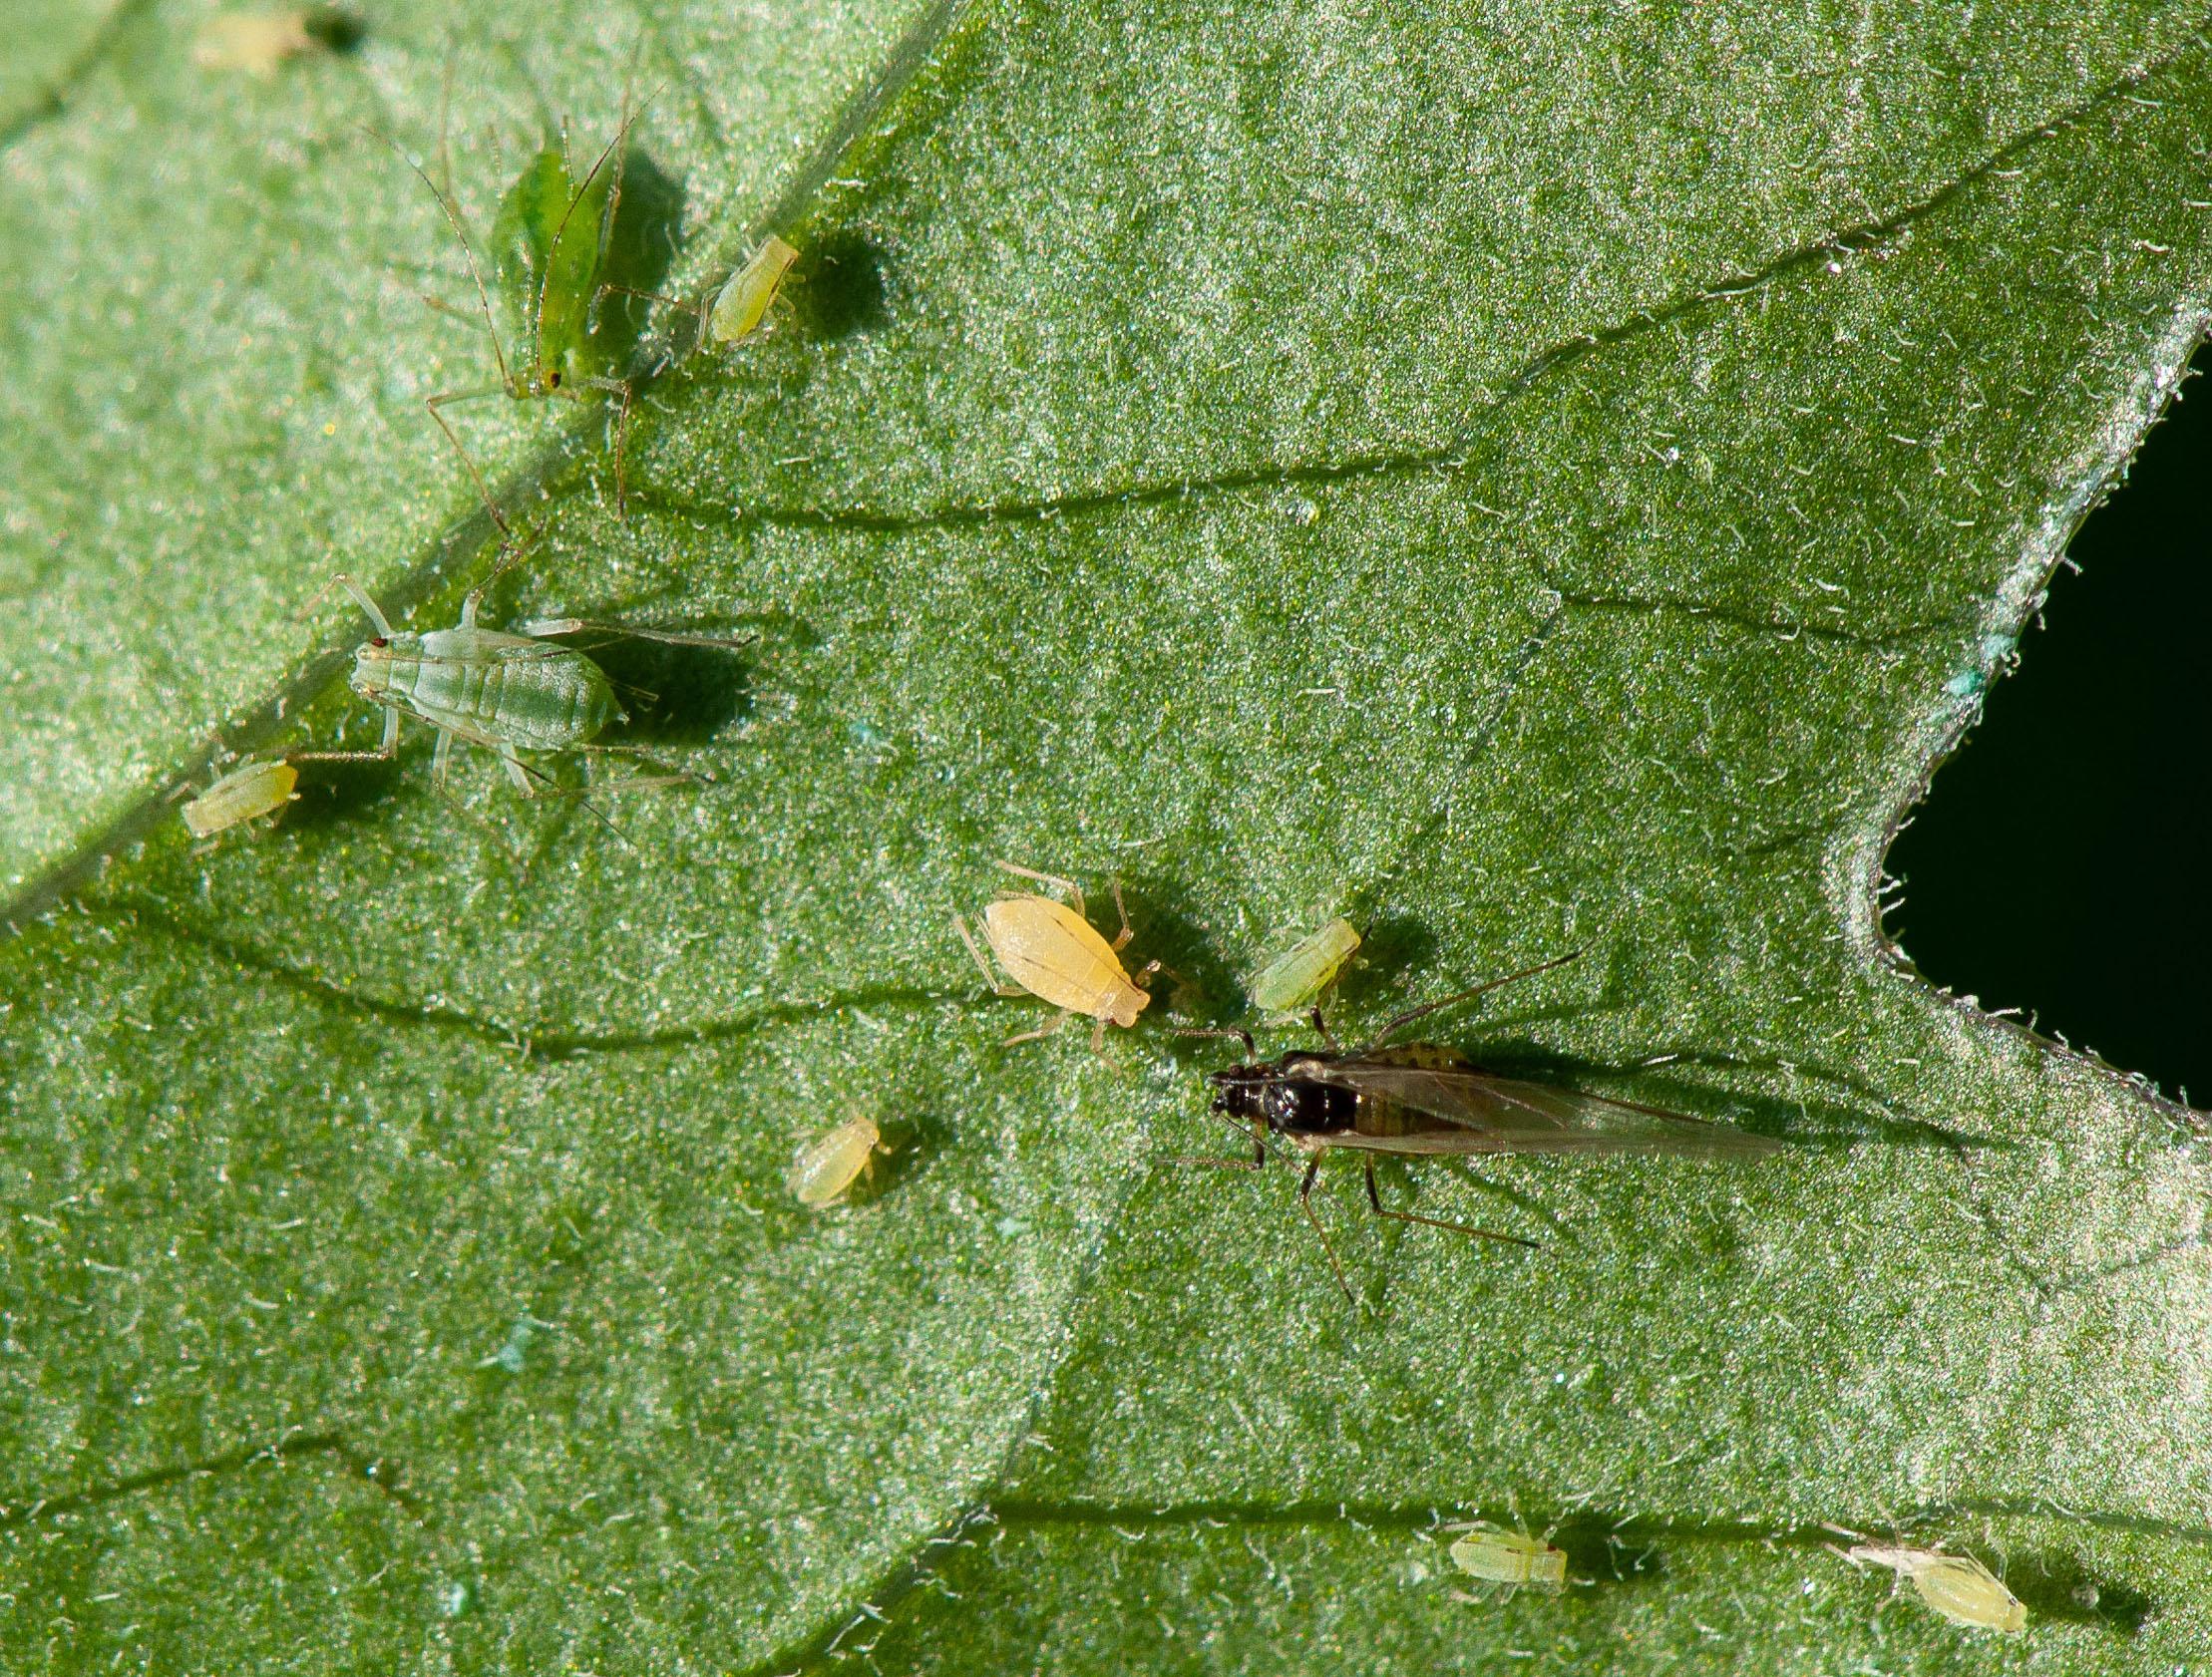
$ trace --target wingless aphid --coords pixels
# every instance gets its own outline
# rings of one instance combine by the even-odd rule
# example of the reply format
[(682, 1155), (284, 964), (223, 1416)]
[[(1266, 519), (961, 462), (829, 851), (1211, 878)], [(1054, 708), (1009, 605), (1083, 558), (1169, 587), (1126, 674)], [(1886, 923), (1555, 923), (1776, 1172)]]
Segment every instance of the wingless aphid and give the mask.
[(1094, 1019), (1093, 1048), (1103, 1054), (1105, 1025), (1133, 1026), (1152, 998), (1142, 985), (1161, 965), (1156, 960), (1132, 978), (1117, 953), (1133, 936), (1117, 881), (1112, 888), (1122, 928), (1111, 944), (1088, 922), (1082, 892), (1075, 883), (1002, 860), (996, 864), (1008, 872), (1066, 890), (1073, 905), (1034, 892), (1002, 892), (982, 911), (983, 937), (1012, 982), (1003, 985), (994, 974), (961, 916), (954, 915), (954, 926), (992, 991), (1001, 995), (1033, 994), (1063, 1010), (1049, 1025), (1006, 1038), (1008, 1046), (1049, 1035), (1076, 1013)]
[(1294, 1014), (1316, 1003), (1338, 979), (1344, 967), (1360, 945), (1360, 936), (1347, 919), (1339, 917), (1300, 939), (1286, 952), (1267, 963), (1253, 980), (1250, 992), (1254, 1005), (1272, 1014)]
[[(484, 629), (475, 622), (480, 599), (491, 579), (466, 595), (458, 626), (426, 632), (395, 631), (373, 599), (352, 577), (339, 573), (331, 583), (347, 590), (377, 631), (356, 649), (349, 684), (359, 696), (385, 708), (385, 734), (375, 751), (294, 753), (294, 761), (387, 761), (396, 755), (401, 718), (410, 715), (438, 729), (432, 776), (443, 785), (456, 738), (497, 752), (516, 787), (526, 797), (542, 796), (548, 777), (524, 763), (521, 753), (584, 750), (606, 726), (626, 718), (607, 676), (586, 654), (549, 637), (595, 629), (675, 644), (733, 649), (745, 642), (568, 618), (526, 621), (516, 633)], [(617, 784), (623, 788), (668, 784), (679, 777), (647, 777)]]
[(1450, 1545), (1449, 1554), (1460, 1570), (1484, 1582), (1514, 1587), (1531, 1586), (1556, 1592), (1566, 1586), (1567, 1553), (1525, 1532), (1514, 1532), (1491, 1522), (1478, 1520), (1452, 1528), (1464, 1532)]
[(2025, 1630), (2027, 1607), (1993, 1574), (1974, 1557), (1906, 1546), (1861, 1544), (1841, 1552), (1855, 1564), (1883, 1565), (1910, 1581), (1925, 1603), (1942, 1616), (1964, 1626), (2016, 1633)]
[(267, 762), (248, 760), (212, 784), (206, 791), (184, 805), (181, 815), (194, 838), (208, 838), (242, 824), (280, 811), (296, 797), (297, 772), (287, 761)]
[[(1323, 1155), (1339, 1149), (1362, 1153), (1369, 1208), (1379, 1216), (1525, 1245), (1534, 1241), (1382, 1206), (1376, 1182), (1373, 1158), (1535, 1153), (1598, 1155), (1645, 1154), (1713, 1159), (1751, 1159), (1778, 1151), (1778, 1142), (1684, 1116), (1564, 1088), (1499, 1077), (1477, 1067), (1456, 1049), (1423, 1043), (1390, 1044), (1388, 1039), (1419, 1018), (1577, 959), (1580, 951), (1403, 1013), (1389, 1021), (1368, 1044), (1348, 1051), (1339, 1048), (1315, 1007), (1311, 1020), (1326, 1050), (1290, 1053), (1271, 1063), (1246, 1063), (1209, 1074), (1213, 1112), (1253, 1137), (1253, 1160), (1216, 1162), (1254, 1170), (1264, 1166), (1271, 1134), (1305, 1156), (1307, 1163), (1297, 1197), (1348, 1299), (1352, 1293), (1309, 1201)], [(1235, 1037), (1256, 1054), (1249, 1032), (1187, 1032)]]
[(884, 1150), (879, 1126), (867, 1116), (857, 1116), (805, 1145), (795, 1157), (786, 1174), (786, 1186), (801, 1202), (813, 1208), (824, 1208), (842, 1198), (859, 1178), (873, 1171), (873, 1155)]
[(750, 337), (762, 324), (799, 252), (781, 237), (771, 233), (722, 287), (710, 309), (707, 321), (708, 336), (719, 345), (735, 345)]
[[(611, 373), (606, 344), (597, 338), (597, 303), (607, 286), (603, 278), (621, 192), (623, 161), (632, 118), (626, 113), (617, 133), (578, 181), (567, 155), (565, 135), (541, 149), (508, 190), (495, 217), (491, 239), (492, 287), (488, 287), (460, 209), (449, 193), (409, 161), (440, 204), (462, 245), (498, 369), (498, 381), (427, 397), (426, 405), (464, 464), (493, 517), (504, 532), (507, 526), (477, 466), (442, 410), (451, 405), (502, 393), (515, 400), (614, 398), (618, 403), (614, 451), (618, 512), (627, 502), (623, 457), (633, 393), (629, 383)], [(491, 289), (497, 288), (500, 318), (496, 319)]]
[(602, 292), (638, 296), (668, 305), (699, 317), (698, 335), (691, 349), (710, 341), (720, 348), (744, 343), (760, 328), (800, 252), (779, 235), (769, 234), (737, 270), (717, 288), (711, 301), (703, 304), (678, 297), (611, 284), (603, 287)]

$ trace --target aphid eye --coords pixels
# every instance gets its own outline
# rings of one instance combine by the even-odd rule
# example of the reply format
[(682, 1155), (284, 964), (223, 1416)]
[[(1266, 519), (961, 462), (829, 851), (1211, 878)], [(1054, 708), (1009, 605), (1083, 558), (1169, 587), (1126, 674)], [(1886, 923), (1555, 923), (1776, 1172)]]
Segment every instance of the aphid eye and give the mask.
[(368, 644), (372, 647), (381, 649), (389, 646), (389, 641), (383, 636), (372, 636)]
[(552, 390), (558, 389), (561, 383), (562, 375), (558, 370), (551, 370), (546, 375), (547, 389)]

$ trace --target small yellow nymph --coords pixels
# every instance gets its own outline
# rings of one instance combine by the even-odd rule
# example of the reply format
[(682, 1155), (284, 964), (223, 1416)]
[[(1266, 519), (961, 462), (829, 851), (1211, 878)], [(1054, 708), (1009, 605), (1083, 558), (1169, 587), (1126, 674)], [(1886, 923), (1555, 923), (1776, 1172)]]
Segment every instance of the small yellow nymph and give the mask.
[(1450, 1528), (1465, 1532), (1450, 1545), (1450, 1557), (1461, 1570), (1486, 1582), (1517, 1588), (1531, 1586), (1551, 1591), (1565, 1588), (1568, 1555), (1562, 1550), (1524, 1532), (1514, 1532), (1488, 1521), (1478, 1520)]
[(288, 803), (296, 799), (297, 771), (287, 762), (261, 762), (249, 760), (211, 785), (206, 792), (184, 804), (182, 814), (187, 828), (195, 838), (208, 838), (248, 821), (280, 811)]
[(786, 1186), (801, 1202), (815, 1209), (825, 1208), (843, 1197), (863, 1175), (873, 1175), (873, 1155), (890, 1150), (882, 1146), (880, 1128), (870, 1117), (856, 1116), (800, 1148), (786, 1174)]
[(778, 235), (770, 234), (723, 286), (712, 305), (707, 322), (710, 337), (719, 345), (734, 345), (747, 339), (760, 327), (798, 255), (797, 249)]

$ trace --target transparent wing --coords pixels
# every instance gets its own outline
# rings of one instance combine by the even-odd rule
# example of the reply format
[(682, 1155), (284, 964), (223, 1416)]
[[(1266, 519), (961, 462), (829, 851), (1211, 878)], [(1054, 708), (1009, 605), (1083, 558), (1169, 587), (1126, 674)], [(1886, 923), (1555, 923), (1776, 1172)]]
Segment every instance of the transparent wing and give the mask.
[(1304, 1071), (1315, 1080), (1418, 1113), (1453, 1128), (1404, 1136), (1331, 1135), (1329, 1145), (1396, 1154), (1544, 1153), (1664, 1155), (1711, 1159), (1747, 1159), (1782, 1151), (1781, 1142), (1725, 1126), (1560, 1087), (1503, 1078), (1466, 1068), (1425, 1068), (1354, 1058)]

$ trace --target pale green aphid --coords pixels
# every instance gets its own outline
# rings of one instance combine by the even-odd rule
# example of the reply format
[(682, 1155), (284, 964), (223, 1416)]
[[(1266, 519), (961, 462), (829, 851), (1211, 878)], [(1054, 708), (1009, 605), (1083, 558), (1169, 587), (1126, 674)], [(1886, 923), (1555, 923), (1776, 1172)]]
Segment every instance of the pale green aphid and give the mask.
[(880, 1127), (869, 1117), (857, 1116), (804, 1146), (795, 1157), (786, 1174), (786, 1186), (801, 1202), (813, 1208), (822, 1209), (842, 1198), (864, 1174), (873, 1174), (873, 1154), (890, 1151), (882, 1147)]
[(1554, 1591), (1565, 1588), (1567, 1553), (1538, 1538), (1506, 1529), (1491, 1522), (1477, 1520), (1455, 1528), (1465, 1532), (1450, 1545), (1450, 1557), (1462, 1571), (1486, 1582), (1513, 1587), (1532, 1586)]
[(771, 233), (722, 287), (712, 305), (707, 322), (709, 335), (716, 344), (731, 345), (744, 341), (759, 328), (798, 255), (797, 249), (779, 236)]
[(241, 824), (277, 812), (296, 797), (297, 772), (287, 761), (263, 762), (249, 760), (215, 782), (205, 792), (184, 805), (183, 819), (194, 838), (208, 838)]
[[(601, 731), (626, 717), (605, 674), (586, 654), (546, 637), (596, 628), (676, 644), (733, 648), (744, 643), (719, 637), (665, 632), (573, 618), (533, 620), (508, 633), (477, 626), (482, 585), (467, 595), (457, 627), (420, 633), (395, 631), (373, 599), (354, 579), (342, 573), (333, 577), (370, 618), (377, 634), (356, 648), (349, 684), (356, 693), (386, 710), (383, 740), (374, 751), (300, 753), (297, 758), (322, 761), (388, 761), (396, 755), (401, 718), (410, 715), (438, 729), (432, 776), (443, 784), (456, 738), (494, 750), (524, 797), (539, 797), (548, 777), (524, 763), (520, 753), (585, 750)], [(624, 787), (672, 784), (680, 776), (643, 778), (618, 784)]]
[(1256, 1006), (1271, 1013), (1296, 1013), (1317, 1002), (1335, 981), (1362, 940), (1349, 921), (1339, 916), (1306, 936), (1283, 954), (1267, 963), (1253, 980), (1250, 994)]
[(1924, 1602), (1949, 1621), (1970, 1627), (2016, 1634), (2025, 1630), (2027, 1609), (2006, 1585), (1973, 1557), (1900, 1545), (1858, 1544), (1843, 1553), (1852, 1563), (1884, 1565), (1910, 1581)]

